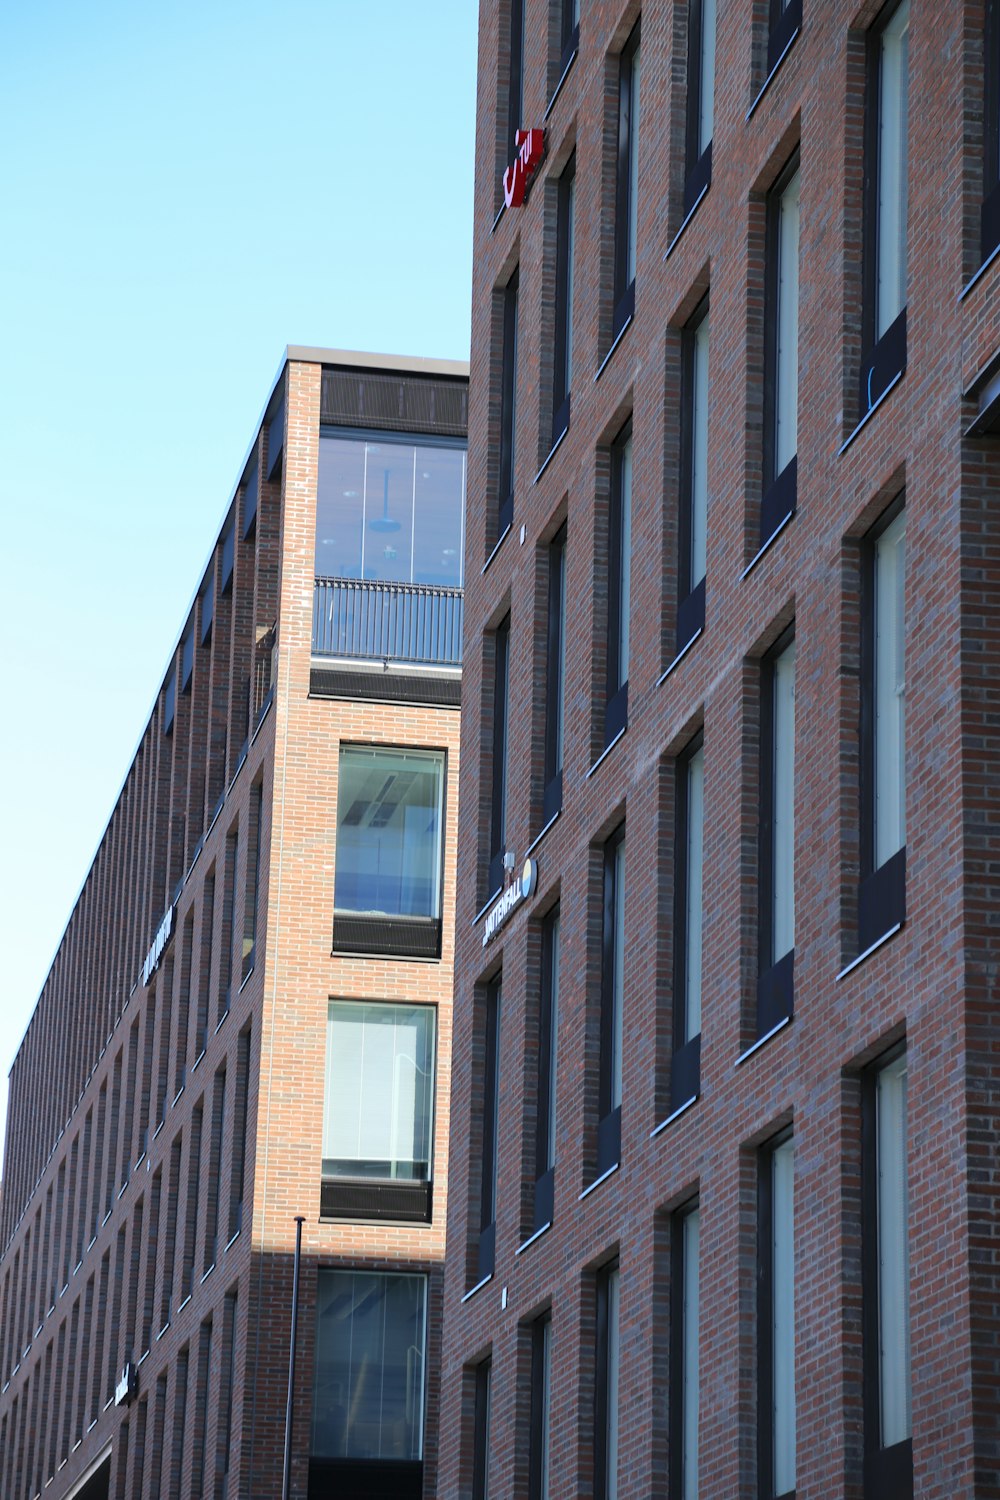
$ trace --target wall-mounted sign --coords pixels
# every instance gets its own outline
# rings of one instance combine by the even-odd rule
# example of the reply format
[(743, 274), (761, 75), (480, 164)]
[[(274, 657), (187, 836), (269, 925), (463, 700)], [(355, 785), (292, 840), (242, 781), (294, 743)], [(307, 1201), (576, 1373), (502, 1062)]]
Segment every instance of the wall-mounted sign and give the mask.
[(514, 876), (487, 914), (482, 943), (483, 948), (498, 934), (513, 913), (534, 892), (537, 881), (537, 865), (535, 860), (526, 858), (520, 872)]
[(162, 920), (153, 943), (144, 961), (141, 978), (141, 983), (145, 986), (159, 965), (160, 959), (172, 935), (173, 929), (174, 906), (170, 904)]
[(130, 1362), (124, 1366), (114, 1392), (115, 1406), (128, 1405), (134, 1400), (137, 1393), (138, 1379), (138, 1368)]
[(527, 188), (543, 156), (545, 132), (541, 127), (515, 131), (516, 156), (503, 173), (503, 185), (506, 208), (520, 207), (523, 202)]

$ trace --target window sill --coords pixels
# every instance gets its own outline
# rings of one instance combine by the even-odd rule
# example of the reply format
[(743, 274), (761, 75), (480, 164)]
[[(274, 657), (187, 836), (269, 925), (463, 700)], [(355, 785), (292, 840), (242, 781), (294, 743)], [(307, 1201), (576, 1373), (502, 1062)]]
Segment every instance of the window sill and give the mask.
[(760, 1050), (777, 1035), (791, 1024), (793, 1016), (786, 1016), (776, 1023), (772, 1028), (759, 1038), (737, 1058), (734, 1067), (739, 1067)]
[(541, 842), (549, 831), (559, 819), (561, 815), (561, 807), (545, 824), (541, 830), (532, 841), (527, 848), (525, 852), (525, 858), (530, 857), (535, 849)]
[(628, 314), (619, 330), (615, 336), (610, 347), (600, 364), (593, 378), (593, 383), (597, 383), (623, 339), (626, 333), (634, 320), (634, 312)]
[(460, 1298), (461, 1305), (463, 1305), (473, 1298), (478, 1292), (493, 1280), (495, 1272), (490, 1272), (485, 1276)]
[(606, 1181), (620, 1169), (620, 1162), (617, 1162), (610, 1166), (603, 1172), (578, 1195), (578, 1202), (582, 1202), (601, 1185)]
[(749, 122), (771, 85), (781, 66), (800, 32), (800, 26), (796, 25), (790, 35), (776, 60), (770, 70), (761, 88), (747, 112), (745, 118), (745, 123)]
[(997, 245), (982, 263), (973, 276), (961, 291), (958, 299), (960, 303), (969, 295), (1000, 255), (1000, 245)]
[(656, 686), (660, 687), (674, 671), (688, 654), (704, 632), (703, 627), (699, 627), (687, 643), (683, 646), (657, 680)]
[(675, 1109), (649, 1133), (649, 1139), (654, 1139), (664, 1130), (692, 1108), (698, 1101), (699, 1095), (695, 1094)]
[(838, 450), (837, 457), (842, 456), (852, 444), (871, 419), (884, 403), (892, 391), (901, 381), (905, 371), (900, 371), (893, 378), (878, 398), (866, 412), (851, 433)]
[(593, 764), (587, 772), (585, 779), (589, 779), (595, 773), (627, 731), (627, 723), (618, 730)]
[(543, 121), (547, 122), (559, 96), (578, 53), (578, 26), (577, 29), (577, 39), (574, 43), (565, 63), (558, 81), (543, 115)]
[(901, 930), (904, 923), (898, 921), (871, 944), (860, 954), (837, 973), (835, 977), (836, 982), (842, 980), (857, 968)]
[(498, 553), (502, 544), (512, 529), (512, 522), (508, 522), (504, 527), (486, 560), (481, 570), (481, 576), (485, 575)]
[(790, 522), (794, 517), (796, 511), (792, 510), (782, 519), (771, 534), (759, 549), (753, 558), (740, 575), (740, 582), (746, 579), (769, 550)]
[(706, 182), (697, 195), (691, 207), (685, 215), (676, 233), (662, 256), (663, 263), (670, 257), (697, 211), (698, 208), (709, 190), (710, 182)]
[(553, 1227), (551, 1220), (541, 1226), (530, 1235), (515, 1251), (515, 1257), (518, 1257)]
[(569, 421), (567, 420), (566, 424), (559, 435), (555, 439), (549, 452), (538, 471), (533, 481), (533, 485), (537, 484), (544, 474), (567, 435), (569, 430)]

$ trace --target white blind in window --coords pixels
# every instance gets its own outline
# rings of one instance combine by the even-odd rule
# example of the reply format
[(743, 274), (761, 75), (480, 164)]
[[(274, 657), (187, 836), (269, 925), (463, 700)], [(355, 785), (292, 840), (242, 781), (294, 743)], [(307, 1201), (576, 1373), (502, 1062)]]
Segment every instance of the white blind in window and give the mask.
[(878, 1073), (876, 1088), (876, 1139), (877, 1167), (879, 1359), (880, 1388), (881, 1444), (886, 1448), (911, 1436), (908, 1208), (906, 1107), (907, 1095), (906, 1057), (904, 1053)]
[(323, 1148), (323, 1157), (346, 1175), (400, 1177), (407, 1180), (424, 1175), (429, 1158), (433, 1070), (434, 1012), (428, 1007), (332, 1001), (329, 1008)]
[(882, 34), (879, 61), (878, 188), (876, 328), (879, 338), (907, 304), (908, 123), (908, 48), (909, 0), (903, 0)]
[(698, 145), (699, 157), (713, 140), (714, 126), (714, 88), (716, 33), (716, 0), (701, 0), (701, 34)]

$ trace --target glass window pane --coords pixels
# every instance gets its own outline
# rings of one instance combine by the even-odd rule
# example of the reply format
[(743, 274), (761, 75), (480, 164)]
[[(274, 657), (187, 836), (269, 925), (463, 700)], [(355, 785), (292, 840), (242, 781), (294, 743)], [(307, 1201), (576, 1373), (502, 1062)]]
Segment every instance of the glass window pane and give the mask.
[(432, 1007), (332, 1001), (329, 1008), (323, 1143), (323, 1175), (426, 1182), (431, 1170), (436, 1015)]
[(362, 542), (364, 527), (365, 460), (366, 446), (362, 440), (331, 439), (321, 438), (319, 450), (315, 561), (316, 577), (354, 579), (362, 577)]
[(700, 1213), (696, 1207), (683, 1218), (683, 1277), (682, 1342), (683, 1365), (682, 1382), (682, 1500), (698, 1500), (699, 1372), (699, 1261)]
[(617, 1500), (619, 1413), (618, 1397), (619, 1393), (619, 1272), (617, 1267), (608, 1274), (607, 1283), (608, 1354), (607, 1371), (607, 1470), (605, 1494), (608, 1500)]
[(412, 580), (415, 584), (455, 587), (463, 587), (463, 533), (466, 453), (462, 450), (434, 447), (416, 447), (415, 452), (415, 479)]
[(628, 230), (626, 264), (626, 286), (634, 280), (636, 270), (638, 188), (638, 159), (640, 104), (640, 49), (637, 48), (632, 58), (629, 133)]
[(624, 964), (625, 837), (619, 840), (615, 849), (614, 860), (614, 911), (613, 1038), (611, 1109), (620, 1107), (622, 1096)]
[(794, 737), (795, 645), (794, 640), (773, 663), (773, 789), (772, 940), (772, 962), (776, 962), (794, 947)]
[(708, 452), (708, 381), (709, 319), (705, 315), (695, 331), (692, 349), (692, 424), (690, 493), (691, 497), (690, 586), (691, 590), (705, 577), (706, 567), (708, 491), (707, 486)]
[(908, 1207), (906, 1106), (907, 1098), (907, 1071), (905, 1053), (878, 1073), (876, 1088), (876, 1125), (878, 1245), (878, 1282), (881, 1443), (887, 1447), (911, 1437)]
[(629, 667), (630, 570), (631, 566), (631, 502), (632, 480), (632, 440), (631, 435), (622, 446), (620, 462), (620, 530), (621, 544), (620, 585), (618, 595), (618, 618), (619, 640), (618, 681), (619, 686), (628, 681)]
[(908, 153), (908, 46), (909, 0), (903, 0), (882, 35), (880, 54), (878, 148), (877, 303), (877, 336), (881, 337), (906, 304), (907, 261)]
[(415, 1275), (381, 1275), (348, 1271), (319, 1271), (317, 1279), (317, 1328), (314, 1385), (312, 1452), (315, 1457), (417, 1461), (422, 1458), (426, 1297), (426, 1279)]
[(773, 1390), (773, 1453), (775, 1494), (782, 1495), (794, 1490), (796, 1449), (794, 1281), (794, 1238), (793, 1234), (794, 1142), (789, 1138), (771, 1153), (772, 1189)]
[(343, 747), (340, 754), (335, 890), (336, 910), (403, 917), (440, 918), (444, 757), (442, 752)]
[(797, 452), (798, 338), (799, 264), (799, 174), (797, 170), (781, 197), (779, 209), (778, 240), (778, 282), (776, 348), (775, 452), (774, 476), (781, 473)]
[(875, 686), (874, 742), (875, 760), (875, 817), (874, 860), (876, 869), (905, 845), (905, 639), (903, 614), (905, 571), (905, 513), (899, 515), (875, 543)]
[(572, 388), (573, 344), (573, 299), (574, 275), (575, 198), (575, 173), (567, 188), (566, 217), (566, 275), (565, 392), (570, 392)]
[(689, 759), (687, 765), (687, 833), (685, 905), (686, 911), (685, 940), (685, 1042), (700, 1033), (701, 1023), (703, 838), (704, 752), (700, 747)]
[(557, 1046), (559, 1017), (560, 943), (560, 918), (555, 916), (550, 925), (550, 996), (548, 1082), (548, 1120), (547, 1125), (548, 1157), (546, 1171), (555, 1165), (556, 1124)]
[(698, 154), (701, 155), (712, 141), (714, 130), (714, 91), (716, 24), (716, 0), (702, 0), (699, 96)]

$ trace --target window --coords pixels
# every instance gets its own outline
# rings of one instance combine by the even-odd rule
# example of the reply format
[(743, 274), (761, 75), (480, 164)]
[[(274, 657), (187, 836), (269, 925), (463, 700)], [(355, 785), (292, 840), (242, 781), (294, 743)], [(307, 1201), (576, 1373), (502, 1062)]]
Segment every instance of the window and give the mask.
[(600, 1078), (598, 1144), (598, 1176), (610, 1170), (620, 1161), (620, 1120), (621, 1116), (624, 960), (625, 830), (623, 824), (603, 848), (602, 958), (600, 1028)]
[(538, 1231), (552, 1222), (554, 1202), (557, 1055), (560, 967), (560, 918), (557, 906), (546, 917), (542, 925), (542, 952), (538, 1023), (534, 1214), (533, 1231)]
[(866, 182), (865, 347), (862, 365), (861, 412), (869, 410), (906, 370), (906, 350), (908, 166), (908, 50), (909, 0), (883, 12), (869, 39), (869, 87), (866, 156)]
[(900, 1052), (885, 1064), (866, 1073), (863, 1082), (863, 1259), (865, 1495), (883, 1500), (908, 1500), (912, 1493), (912, 1477), (907, 1134), (907, 1069), (905, 1052)]
[(361, 1219), (382, 1217), (420, 1221), (430, 1219), (432, 1163), (436, 1014), (431, 1006), (335, 1001), (329, 1003), (323, 1138), (322, 1215), (328, 1217)]
[(714, 96), (716, 17), (716, 0), (690, 0), (688, 22), (686, 169), (684, 189), (684, 216), (692, 212), (707, 191), (711, 181), (712, 145), (714, 126)]
[(682, 336), (681, 470), (678, 523), (678, 596), (676, 651), (680, 654), (704, 629), (708, 494), (708, 393), (709, 319), (707, 299), (702, 302)]
[(486, 986), (483, 1013), (483, 1061), (481, 1101), (480, 1203), (478, 1249), (475, 1278), (478, 1282), (491, 1275), (494, 1269), (497, 1189), (499, 1110), (499, 1089), (501, 998), (501, 981), (499, 977)]
[(677, 764), (676, 785), (673, 1046), (671, 1070), (671, 1112), (696, 1099), (700, 1091), (701, 1000), (702, 968), (704, 751), (700, 733)]
[[(312, 1434), (312, 1459), (420, 1463), (423, 1455), (423, 1436), (427, 1287), (425, 1276), (320, 1269), (317, 1274), (317, 1319)], [(332, 1487), (336, 1472), (332, 1467), (327, 1471)]]
[(335, 884), (334, 949), (341, 951), (437, 958), (441, 950), (441, 909), (443, 876), (444, 752), (345, 745), (340, 749)]
[(671, 1249), (670, 1438), (670, 1500), (698, 1500), (699, 1432), (699, 1369), (700, 1347), (699, 1312), (699, 1259), (700, 1211), (695, 1202), (675, 1214), (672, 1223)]
[(628, 701), (631, 540), (632, 448), (631, 423), (613, 445), (611, 453), (611, 491), (609, 511), (608, 550), (607, 684), (604, 734), (604, 745), (607, 749), (624, 731), (627, 725)]
[(258, 917), (262, 799), (262, 783), (258, 782), (251, 789), (248, 816), (248, 844), (244, 900), (244, 919), (241, 961), (241, 983), (245, 981), (254, 968)]
[(548, 582), (546, 656), (546, 714), (544, 758), (543, 829), (561, 812), (564, 750), (566, 627), (565, 611), (566, 599), (566, 527), (564, 523), (548, 548)]
[(491, 769), (490, 853), (487, 882), (487, 894), (491, 896), (500, 890), (503, 883), (504, 859), (506, 844), (506, 804), (507, 782), (509, 657), (510, 616), (503, 620), (494, 633), (493, 723)]
[(234, 970), (234, 922), (239, 835), (238, 823), (234, 823), (226, 839), (226, 846), (220, 955), (218, 1007), (217, 1022), (221, 1023), (230, 1010)]
[(203, 1270), (205, 1274), (217, 1263), (219, 1249), (218, 1240), (221, 1166), (226, 1126), (225, 1106), (226, 1102), (227, 1070), (224, 1064), (216, 1073), (213, 1084), (208, 1176)]
[(502, 292), (502, 356), (497, 540), (502, 539), (513, 523), (513, 502), (516, 470), (518, 309), (519, 275), (516, 269)]
[(984, 37), (984, 110), (983, 171), (983, 199), (981, 213), (981, 259), (984, 264), (1000, 246), (1000, 0), (987, 0)]
[(509, 63), (507, 101), (507, 121), (505, 162), (512, 161), (516, 153), (515, 135), (522, 123), (523, 98), (524, 38), (524, 22), (525, 0), (508, 0), (509, 26)]
[(535, 1320), (531, 1327), (531, 1366), (529, 1444), (529, 1481), (528, 1500), (549, 1500), (549, 1443), (551, 1396), (551, 1317), (547, 1314)]
[(795, 1494), (796, 1450), (794, 1253), (794, 1147), (792, 1137), (787, 1134), (767, 1146), (759, 1156), (758, 1210), (758, 1447), (759, 1494), (762, 1500), (790, 1499)]
[(574, 277), (575, 189), (575, 152), (559, 178), (558, 189), (554, 374), (552, 440), (553, 448), (568, 429), (570, 417), (570, 397), (573, 375), (573, 299)]
[(757, 1036), (760, 1040), (791, 1018), (793, 1007), (794, 899), (795, 641), (785, 636), (765, 663), (763, 677), (764, 695), (761, 743), (761, 827), (759, 896), (760, 972), (757, 1000)]
[(580, 0), (560, 0), (560, 43), (561, 49), (559, 74), (560, 80), (575, 56), (579, 45), (579, 22)]
[(767, 56), (767, 70), (769, 75), (781, 62), (801, 28), (802, 14), (802, 0), (769, 0), (769, 18)]
[(639, 104), (640, 58), (640, 23), (637, 22), (621, 54), (619, 81), (618, 147), (616, 169), (614, 296), (612, 339), (617, 339), (634, 315), (637, 241)]
[(905, 918), (906, 835), (905, 706), (905, 511), (900, 507), (877, 530), (867, 549), (862, 641), (864, 686), (861, 705), (862, 773), (862, 878), (859, 893), (859, 953), (897, 928)]
[(615, 1263), (602, 1269), (597, 1278), (596, 1407), (595, 1435), (594, 1500), (617, 1500), (618, 1446), (619, 1413), (618, 1408), (619, 1362), (619, 1266)]
[(475, 1369), (473, 1460), (473, 1481), (472, 1494), (473, 1500), (489, 1500), (489, 1450), (492, 1360), (488, 1358), (479, 1363)]
[(765, 328), (764, 479), (760, 534), (761, 546), (770, 540), (795, 511), (797, 487), (798, 328), (799, 277), (799, 171), (797, 156), (786, 168), (767, 201), (767, 315)]

